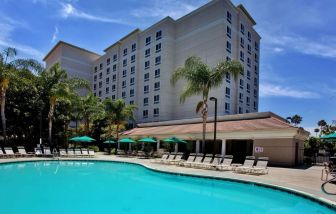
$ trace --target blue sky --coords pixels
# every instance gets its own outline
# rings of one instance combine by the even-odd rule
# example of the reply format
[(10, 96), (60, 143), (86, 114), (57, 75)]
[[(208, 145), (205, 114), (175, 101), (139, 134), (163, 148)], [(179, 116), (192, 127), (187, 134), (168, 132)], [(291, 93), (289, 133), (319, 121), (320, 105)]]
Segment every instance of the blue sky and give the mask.
[[(336, 119), (334, 111), (336, 102), (336, 79), (334, 75), (336, 71), (336, 1), (332, 0), (309, 1), (305, 0), (233, 0), (234, 4), (242, 3), (248, 10), (257, 22), (256, 30), (261, 34), (260, 98), (260, 111), (272, 111), (284, 117), (299, 113), (303, 118), (302, 126), (310, 130), (316, 127), (316, 122), (322, 118), (330, 122)], [(16, 47), (22, 57), (33, 57), (41, 60), (42, 58), (58, 40), (63, 40), (93, 51), (100, 53), (107, 47), (137, 27), (144, 29), (166, 16), (177, 18), (209, 1), (207, 0), (125, 0), (121, 1), (111, 0), (0, 0), (0, 49), (9, 46)]]

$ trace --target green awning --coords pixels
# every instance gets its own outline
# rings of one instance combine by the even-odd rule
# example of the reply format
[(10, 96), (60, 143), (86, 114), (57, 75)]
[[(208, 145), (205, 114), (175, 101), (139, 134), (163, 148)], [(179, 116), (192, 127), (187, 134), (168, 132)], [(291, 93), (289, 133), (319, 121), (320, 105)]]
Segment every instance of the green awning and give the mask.
[(163, 142), (168, 143), (188, 143), (184, 140), (176, 137), (169, 137), (171, 138), (167, 138), (163, 140)]
[(124, 138), (118, 141), (120, 143), (135, 143), (135, 141), (130, 138)]
[(148, 138), (143, 138), (139, 140), (138, 141), (138, 142), (149, 143), (157, 143), (157, 141), (152, 138), (150, 138), (146, 137)]
[(325, 135), (320, 137), (322, 139), (336, 139), (336, 133), (332, 133), (332, 134)]

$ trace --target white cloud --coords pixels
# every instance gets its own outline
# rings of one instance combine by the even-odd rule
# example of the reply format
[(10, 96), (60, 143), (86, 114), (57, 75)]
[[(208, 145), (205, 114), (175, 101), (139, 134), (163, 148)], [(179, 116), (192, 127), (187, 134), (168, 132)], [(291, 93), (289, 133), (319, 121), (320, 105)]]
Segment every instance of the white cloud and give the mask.
[(55, 28), (54, 33), (53, 33), (51, 42), (54, 43), (55, 43), (58, 38), (58, 36), (59, 30), (57, 26), (55, 26)]
[(66, 19), (67, 18), (74, 18), (83, 19), (91, 21), (103, 22), (108, 23), (124, 24), (128, 25), (128, 23), (122, 20), (118, 19), (114, 19), (112, 18), (99, 16), (87, 13), (79, 10), (69, 3), (61, 3), (61, 5), (62, 7), (60, 12), (62, 17)]
[(309, 99), (315, 99), (320, 97), (320, 94), (311, 91), (296, 89), (290, 87), (286, 87), (279, 85), (267, 83), (265, 84), (260, 84), (260, 96), (263, 97), (288, 97), (292, 98)]

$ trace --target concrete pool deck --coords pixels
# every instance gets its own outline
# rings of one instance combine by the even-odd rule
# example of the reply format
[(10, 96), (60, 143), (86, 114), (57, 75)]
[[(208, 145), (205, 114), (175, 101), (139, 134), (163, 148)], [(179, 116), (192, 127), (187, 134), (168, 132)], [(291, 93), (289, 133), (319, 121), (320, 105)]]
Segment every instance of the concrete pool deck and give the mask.
[[(269, 167), (269, 174), (257, 176), (255, 175), (238, 174), (230, 171), (218, 171), (180, 167), (173, 165), (164, 165), (151, 162), (151, 159), (145, 159), (129, 157), (121, 157), (113, 155), (105, 155), (97, 153), (94, 158), (22, 158), (0, 159), (0, 163), (21, 161), (50, 160), (54, 159), (67, 160), (93, 160), (116, 161), (134, 163), (140, 164), (151, 169), (168, 172), (175, 173), (219, 178), (253, 182), (281, 187), (282, 188), (293, 190), (309, 195), (336, 206), (336, 195), (329, 195), (324, 193), (321, 189), (321, 184), (324, 182), (320, 179), (322, 167), (320, 166), (313, 166), (306, 169), (298, 169), (274, 167)], [(331, 184), (326, 186), (326, 189), (330, 192), (336, 192), (336, 186)]]

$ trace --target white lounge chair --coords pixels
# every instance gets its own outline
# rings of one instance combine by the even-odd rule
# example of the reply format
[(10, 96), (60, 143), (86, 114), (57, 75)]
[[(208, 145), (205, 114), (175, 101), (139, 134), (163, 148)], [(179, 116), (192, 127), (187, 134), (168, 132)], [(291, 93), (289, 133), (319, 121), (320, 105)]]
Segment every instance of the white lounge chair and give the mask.
[(82, 153), (80, 148), (75, 148), (74, 151), (74, 155), (77, 157), (82, 157)]
[(35, 156), (42, 156), (43, 154), (42, 149), (40, 148), (34, 148), (35, 154)]
[(206, 154), (203, 160), (203, 162), (193, 164), (193, 167), (198, 168), (207, 168), (210, 164), (213, 158), (213, 155), (211, 154)]
[(6, 158), (6, 157), (1, 147), (0, 149), (0, 158)]
[(161, 163), (165, 161), (167, 159), (169, 159), (167, 158), (171, 155), (168, 153), (164, 153), (160, 159), (154, 159), (153, 162), (156, 163)]
[(10, 147), (6, 147), (4, 148), (5, 156), (10, 157), (16, 157), (16, 156), (12, 148)]
[(178, 162), (180, 163), (177, 165), (182, 166), (188, 167), (192, 165), (191, 164), (194, 162), (196, 155), (196, 153), (190, 153), (187, 160), (186, 161)]
[(54, 155), (52, 154), (51, 151), (49, 147), (44, 147), (43, 150), (43, 156), (50, 157)]
[(258, 174), (256, 175), (268, 174), (269, 170), (267, 167), (269, 159), (268, 157), (259, 157), (257, 161), (256, 167), (255, 165), (250, 171), (251, 174)]
[(81, 148), (83, 149), (81, 149), (82, 153), (83, 158), (84, 157), (88, 157), (89, 156), (89, 152), (88, 149)]
[(217, 170), (225, 171), (232, 170), (232, 166), (231, 166), (233, 158), (233, 156), (231, 155), (226, 155), (223, 157), (223, 161), (217, 166), (216, 167)]
[(31, 153), (27, 153), (25, 148), (23, 146), (19, 146), (18, 148), (17, 146), (18, 152), (18, 154), (24, 157), (31, 157), (35, 155)]
[(175, 156), (173, 160), (168, 159), (165, 161), (169, 164), (177, 164), (182, 161), (183, 161), (182, 157), (183, 159), (183, 153), (179, 152), (180, 153), (177, 153), (173, 156)]
[(253, 167), (255, 161), (255, 157), (253, 156), (246, 156), (243, 166), (238, 167), (234, 169), (234, 172), (241, 173), (249, 173)]
[(95, 155), (95, 154), (94, 150), (90, 149), (88, 150), (89, 156), (90, 157), (94, 157)]
[(74, 151), (71, 147), (70, 149), (67, 149), (67, 156), (70, 157), (74, 157), (75, 155)]
[(61, 149), (59, 150), (60, 154), (60, 157), (67, 157), (68, 156), (67, 153), (66, 149)]
[(195, 159), (194, 162), (189, 165), (191, 167), (197, 167), (197, 165), (201, 163), (204, 157), (204, 154), (200, 153), (198, 154), (197, 154)]

